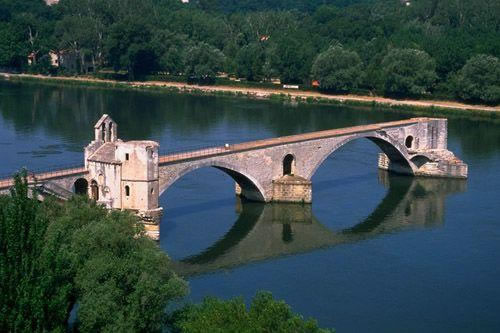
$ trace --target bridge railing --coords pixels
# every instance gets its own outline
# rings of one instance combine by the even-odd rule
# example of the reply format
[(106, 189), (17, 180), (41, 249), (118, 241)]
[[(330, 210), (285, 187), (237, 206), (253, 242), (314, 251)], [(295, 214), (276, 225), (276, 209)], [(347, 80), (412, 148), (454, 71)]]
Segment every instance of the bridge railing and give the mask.
[(22, 168), (21, 170), (9, 172), (9, 173), (0, 174), (0, 184), (7, 182), (12, 181), (14, 175), (22, 171), (23, 169), (26, 170), (28, 179), (33, 180), (40, 177), (47, 178), (52, 178), (69, 174), (78, 170), (84, 168), (84, 164), (81, 163), (77, 164), (59, 165), (55, 167), (35, 168), (37, 169), (29, 168)]
[(186, 147), (181, 147), (174, 149), (163, 149), (159, 151), (160, 157), (160, 163), (165, 162), (170, 160), (187, 159), (221, 153), (227, 151), (235, 144), (240, 143), (240, 141), (234, 140), (229, 140), (219, 143), (214, 143), (209, 145), (205, 144)]
[(194, 152), (204, 150), (225, 146), (226, 144), (233, 145), (242, 142), (239, 140), (227, 140), (225, 141), (220, 141), (207, 144), (207, 143), (203, 144), (184, 146), (171, 149), (160, 149), (159, 152), (160, 156), (171, 155), (177, 154)]
[(218, 147), (204, 148), (196, 150), (188, 151), (184, 151), (176, 153), (170, 153), (159, 157), (159, 163), (167, 162), (173, 160), (179, 160), (188, 159), (207, 156), (215, 154), (219, 154), (227, 151), (231, 148), (227, 148), (224, 146), (220, 146)]

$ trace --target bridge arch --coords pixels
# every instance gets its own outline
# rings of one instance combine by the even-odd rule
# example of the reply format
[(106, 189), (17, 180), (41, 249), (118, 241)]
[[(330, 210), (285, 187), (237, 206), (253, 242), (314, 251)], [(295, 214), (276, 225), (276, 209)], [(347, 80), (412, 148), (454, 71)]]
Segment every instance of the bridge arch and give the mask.
[(321, 155), (310, 172), (305, 178), (311, 179), (318, 169), (327, 158), (344, 145), (352, 141), (360, 139), (367, 139), (377, 145), (384, 154), (386, 154), (390, 161), (399, 167), (397, 171), (398, 173), (414, 175), (416, 170), (418, 169), (411, 160), (408, 154), (406, 147), (398, 141), (388, 135), (384, 132), (380, 134), (371, 132), (370, 133), (354, 135), (334, 144)]
[(74, 193), (80, 195), (87, 195), (88, 193), (88, 189), (89, 185), (87, 180), (84, 178), (78, 178), (74, 183), (73, 185)]
[(418, 155), (413, 157), (412, 156), (411, 161), (417, 166), (415, 167), (419, 168), (425, 164), (431, 161), (427, 156), (422, 155)]
[(237, 166), (227, 163), (219, 161), (202, 161), (202, 162), (186, 166), (180, 170), (171, 178), (165, 181), (162, 181), (162, 172), (160, 172), (160, 187), (159, 194), (160, 196), (175, 182), (186, 174), (199, 169), (207, 167), (212, 167), (221, 170), (232, 178), (240, 187), (242, 196), (253, 201), (266, 201), (266, 197), (264, 189), (258, 180)]

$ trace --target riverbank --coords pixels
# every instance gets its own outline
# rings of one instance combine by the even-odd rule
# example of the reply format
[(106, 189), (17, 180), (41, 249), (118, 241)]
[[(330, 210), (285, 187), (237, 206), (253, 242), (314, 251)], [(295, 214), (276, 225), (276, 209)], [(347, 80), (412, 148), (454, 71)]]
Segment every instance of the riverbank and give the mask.
[(175, 82), (151, 81), (119, 81), (99, 79), (91, 77), (53, 77), (40, 75), (0, 73), (0, 78), (9, 80), (28, 81), (37, 80), (50, 83), (79, 84), (80, 85), (122, 88), (164, 90), (170, 92), (210, 95), (217, 95), (236, 96), (261, 99), (274, 99), (289, 100), (290, 102), (321, 103), (342, 104), (360, 106), (379, 106), (398, 109), (410, 109), (416, 111), (438, 111), (446, 113), (456, 111), (473, 111), (477, 113), (492, 113), (500, 112), (500, 106), (473, 105), (452, 101), (414, 100), (403, 100), (373, 96), (345, 95), (331, 95), (313, 91), (282, 89), (274, 89), (228, 86), (204, 86)]

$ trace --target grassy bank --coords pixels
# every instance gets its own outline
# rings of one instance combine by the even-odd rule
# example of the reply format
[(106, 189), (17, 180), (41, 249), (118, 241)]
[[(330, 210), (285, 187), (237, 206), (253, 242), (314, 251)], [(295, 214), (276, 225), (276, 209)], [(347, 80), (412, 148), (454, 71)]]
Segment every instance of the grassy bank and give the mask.
[(500, 107), (493, 107), (464, 104), (453, 102), (415, 101), (389, 99), (369, 96), (341, 95), (327, 95), (312, 91), (294, 90), (253, 88), (234, 86), (206, 86), (190, 85), (180, 82), (161, 82), (157, 81), (133, 82), (98, 79), (91, 77), (55, 77), (21, 74), (0, 74), (0, 78), (20, 82), (34, 82), (54, 85), (75, 86), (133, 90), (154, 91), (164, 93), (177, 93), (208, 96), (234, 97), (256, 99), (263, 99), (294, 104), (314, 104), (343, 106), (377, 110), (387, 110), (407, 113), (422, 116), (435, 116), (500, 119)]

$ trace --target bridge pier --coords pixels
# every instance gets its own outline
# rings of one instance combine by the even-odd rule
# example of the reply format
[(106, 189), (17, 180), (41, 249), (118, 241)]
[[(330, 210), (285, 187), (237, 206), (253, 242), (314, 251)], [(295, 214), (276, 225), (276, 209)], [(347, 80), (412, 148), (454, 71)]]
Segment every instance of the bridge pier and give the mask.
[(453, 153), (447, 150), (430, 150), (432, 151), (419, 152), (415, 152), (416, 156), (411, 160), (414, 168), (410, 174), (407, 167), (391, 160), (385, 153), (379, 153), (378, 164), (379, 169), (399, 174), (407, 174), (417, 177), (459, 178), (460, 179), (466, 179), (468, 172), (468, 165), (455, 157)]
[(149, 237), (154, 240), (159, 240), (160, 236), (160, 226), (161, 218), (163, 214), (163, 207), (158, 208), (149, 210), (138, 211), (136, 214), (144, 226), (145, 231), (148, 236)]
[[(286, 175), (271, 182), (272, 190), (272, 197), (270, 202), (293, 203), (305, 203), (309, 204), (312, 203), (312, 182), (300, 176)], [(261, 196), (242, 188), (238, 183), (235, 183), (235, 193), (237, 196), (251, 201), (266, 202)]]
[(299, 176), (290, 175), (286, 175), (278, 179), (272, 181), (273, 198), (272, 199), (273, 202), (291, 203), (306, 203), (308, 204), (312, 203), (312, 182), (309, 180)]

